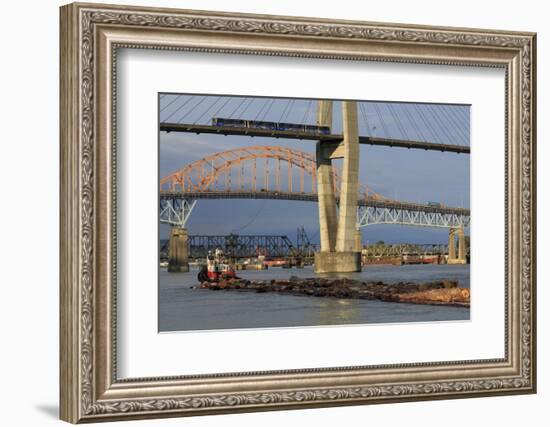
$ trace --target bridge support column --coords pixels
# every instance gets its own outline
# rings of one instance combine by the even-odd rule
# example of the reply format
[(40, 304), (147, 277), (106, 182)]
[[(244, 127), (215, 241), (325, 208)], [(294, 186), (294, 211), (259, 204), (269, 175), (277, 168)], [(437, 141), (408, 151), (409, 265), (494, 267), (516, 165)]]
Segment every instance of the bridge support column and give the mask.
[(466, 246), (464, 228), (463, 229), (462, 227), (458, 229), (458, 260), (460, 264), (466, 264), (467, 260), (466, 259)]
[[(319, 273), (336, 272), (355, 272), (361, 270), (361, 252), (357, 250), (356, 241), (359, 153), (357, 106), (356, 102), (344, 101), (342, 106), (343, 122), (343, 157), (344, 161), (341, 186), (338, 222), (336, 224), (336, 214), (335, 203), (329, 202), (329, 190), (325, 184), (326, 172), (320, 171), (319, 164), (323, 162), (330, 164), (331, 190), (331, 200), (335, 200), (332, 179), (332, 167), (330, 159), (325, 159), (320, 141), (317, 146), (319, 204), (319, 213), (321, 240), (321, 252), (315, 254), (315, 271)], [(319, 101), (318, 119), (322, 118), (328, 102), (332, 111), (332, 101)], [(328, 237), (323, 245), (323, 232)], [(336, 238), (333, 246), (334, 234)]]
[(336, 242), (336, 252), (351, 252), (356, 250), (355, 245), (355, 235), (357, 219), (358, 183), (359, 155), (358, 121), (357, 116), (357, 106), (356, 102), (343, 101), (342, 105), (343, 117), (344, 157), (341, 181), (339, 212), (339, 217)]
[[(461, 228), (451, 228), (449, 232), (449, 241), (448, 258), (447, 263), (455, 265), (458, 264), (466, 264), (466, 254), (465, 239), (464, 228), (460, 227)], [(457, 255), (456, 238), (458, 235), (458, 253)]]
[(448, 263), (451, 264), (456, 258), (456, 248), (455, 233), (455, 229), (451, 228), (449, 231), (448, 250)]
[[(330, 252), (334, 251), (336, 239), (337, 223), (337, 216), (336, 203), (334, 191), (334, 180), (332, 161), (330, 157), (327, 157), (321, 142), (317, 142), (316, 147), (317, 179), (318, 202), (319, 210), (320, 236), (321, 252)], [(318, 102), (317, 121), (318, 125), (332, 127), (333, 115), (332, 111), (333, 107), (332, 101), (325, 101), (323, 100)]]
[(356, 227), (355, 236), (355, 249), (353, 249), (357, 252), (361, 252), (363, 248), (362, 245), (362, 233), (360, 228), (358, 227)]
[(168, 264), (168, 272), (189, 272), (189, 260), (188, 256), (189, 250), (188, 246), (189, 242), (187, 230), (184, 228), (176, 227), (172, 227), (169, 241)]

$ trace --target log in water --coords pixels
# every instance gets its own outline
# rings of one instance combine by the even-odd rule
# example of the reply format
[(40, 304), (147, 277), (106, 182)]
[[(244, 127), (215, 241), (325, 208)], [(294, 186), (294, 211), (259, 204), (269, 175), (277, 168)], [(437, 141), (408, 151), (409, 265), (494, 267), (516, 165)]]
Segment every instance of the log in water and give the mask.
[(381, 282), (364, 282), (350, 279), (308, 278), (299, 278), (292, 275), (289, 280), (254, 281), (242, 279), (233, 279), (217, 282), (203, 282), (198, 287), (202, 289), (236, 291), (251, 291), (259, 293), (265, 293), (269, 292), (302, 296), (325, 297), (352, 299), (379, 300), (393, 302), (466, 307), (470, 307), (470, 291), (466, 288), (459, 288), (456, 281), (445, 280), (422, 283), (415, 283), (403, 282), (388, 284)]

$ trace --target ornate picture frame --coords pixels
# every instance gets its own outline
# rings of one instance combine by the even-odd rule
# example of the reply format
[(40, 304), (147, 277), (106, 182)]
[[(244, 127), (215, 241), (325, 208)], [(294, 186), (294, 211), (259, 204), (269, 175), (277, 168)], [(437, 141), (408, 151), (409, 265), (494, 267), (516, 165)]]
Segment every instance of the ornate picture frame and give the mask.
[[(528, 393), (536, 392), (536, 145), (536, 34), (527, 33), (256, 15), (76, 3), (61, 7), (60, 122), (61, 147), (60, 264), (60, 418), (71, 423), (300, 408)], [(506, 74), (505, 209), (505, 357), (501, 359), (304, 369), (172, 377), (117, 379), (116, 208), (116, 61), (118, 48), (164, 50), (363, 61), (382, 61), (421, 64), (461, 65), (504, 68)]]

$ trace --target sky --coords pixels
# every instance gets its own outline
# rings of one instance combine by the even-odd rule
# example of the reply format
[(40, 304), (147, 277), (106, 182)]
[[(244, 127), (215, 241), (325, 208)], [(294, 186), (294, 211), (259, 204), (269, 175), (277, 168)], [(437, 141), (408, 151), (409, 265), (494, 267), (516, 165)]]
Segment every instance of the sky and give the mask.
[[(455, 207), (469, 207), (470, 189), (470, 156), (465, 154), (360, 145), (359, 178), (361, 183), (388, 198), (421, 203), (436, 202)], [(199, 200), (187, 224), (188, 232), (193, 235), (218, 234), (260, 234), (285, 235), (295, 241), (297, 228), (303, 226), (312, 241), (318, 242), (319, 236), (318, 207), (316, 203), (274, 200)], [(389, 103), (367, 101), (358, 103), (359, 134), (364, 135), (462, 145), (469, 146), (470, 120), (470, 106)], [(159, 99), (159, 121), (164, 122), (210, 124), (212, 117), (219, 117), (315, 124), (317, 100), (292, 100), (280, 98), (258, 98), (163, 94)], [(282, 139), (169, 132), (159, 132), (159, 174), (161, 178), (211, 154), (252, 145), (278, 145), (311, 153), (315, 153), (315, 141), (286, 140)], [(373, 243), (380, 240), (390, 243), (446, 243), (449, 230), (423, 227), (386, 225), (362, 227), (363, 243)], [(341, 102), (334, 101), (332, 133), (341, 133)], [(170, 229), (167, 225), (160, 225), (160, 238), (166, 238)], [(342, 161), (335, 161), (337, 168)]]

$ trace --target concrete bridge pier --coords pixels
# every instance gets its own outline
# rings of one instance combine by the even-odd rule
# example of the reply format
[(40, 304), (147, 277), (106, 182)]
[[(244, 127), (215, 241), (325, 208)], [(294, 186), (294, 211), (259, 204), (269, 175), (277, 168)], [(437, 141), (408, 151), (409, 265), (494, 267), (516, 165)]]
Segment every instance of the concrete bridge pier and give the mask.
[(168, 258), (168, 272), (189, 272), (189, 242), (188, 233), (185, 228), (177, 227), (172, 227), (171, 230), (169, 242)]
[[(323, 147), (323, 143), (319, 141), (316, 145), (317, 184), (320, 230), (320, 238), (321, 252), (333, 252), (335, 248), (337, 224), (337, 209), (334, 191), (334, 178), (332, 162), (330, 155)], [(332, 127), (333, 117), (333, 101), (318, 101), (317, 121), (318, 125)]]
[[(464, 228), (460, 227), (461, 228), (451, 228), (449, 231), (448, 258), (447, 263), (455, 265), (458, 264), (466, 264), (466, 250)], [(456, 236), (458, 239), (458, 254), (457, 251)]]
[[(331, 152), (323, 149), (321, 141), (317, 144), (317, 167), (320, 230), (321, 238), (321, 251), (315, 254), (315, 269), (316, 273), (341, 272), (354, 272), (361, 271), (361, 252), (356, 249), (356, 232), (358, 189), (359, 147), (357, 110), (357, 102), (346, 101), (342, 102), (343, 125), (343, 142)], [(333, 176), (331, 158), (344, 158), (337, 223), (335, 204), (331, 204), (334, 197), (334, 186), (330, 184), (330, 190), (326, 184), (328, 180), (326, 174)], [(318, 123), (332, 126), (332, 113), (330, 113), (330, 123), (323, 120), (328, 116), (327, 108), (332, 111), (332, 101), (319, 101), (318, 114)]]
[(355, 251), (361, 253), (362, 249), (363, 249), (362, 242), (362, 234), (361, 230), (357, 225), (355, 233)]

